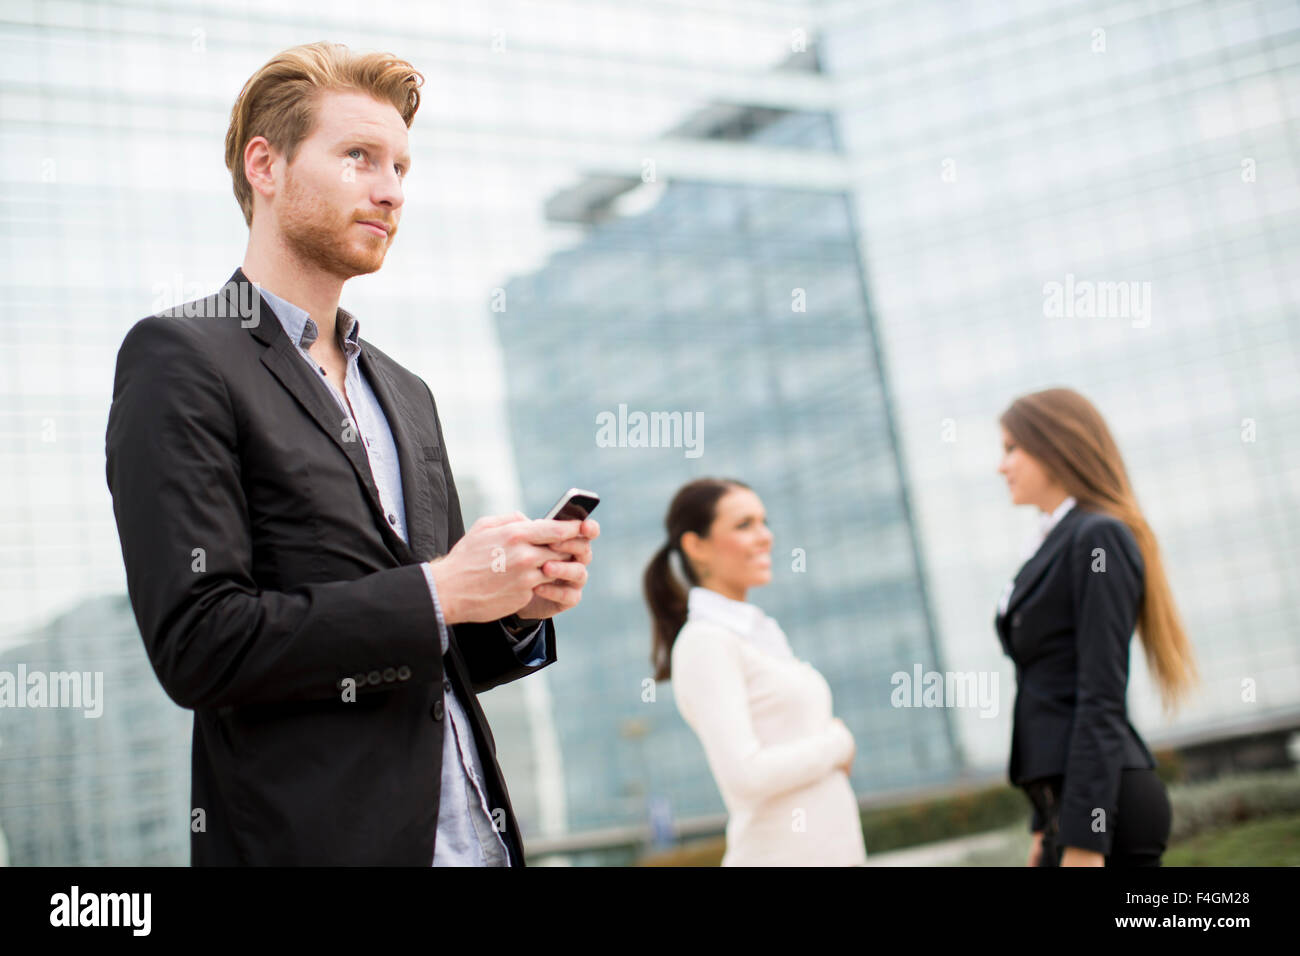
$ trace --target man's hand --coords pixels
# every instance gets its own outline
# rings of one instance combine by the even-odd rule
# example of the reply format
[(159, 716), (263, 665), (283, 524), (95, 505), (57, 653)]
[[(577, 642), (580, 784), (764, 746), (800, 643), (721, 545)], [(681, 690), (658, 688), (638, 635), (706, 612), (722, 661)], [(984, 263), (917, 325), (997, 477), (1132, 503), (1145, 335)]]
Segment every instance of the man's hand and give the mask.
[[(551, 580), (534, 588), (533, 597), (525, 607), (517, 612), (521, 618), (530, 619), (550, 618), (579, 604), (583, 587), (587, 579), (586, 565), (590, 564), (592, 557), (590, 542), (599, 536), (599, 525), (594, 519), (588, 518), (582, 521), (577, 535), (551, 545), (550, 550), (563, 552), (568, 560), (548, 560), (541, 569)], [(559, 522), (568, 525), (574, 521)]]
[[(530, 520), (519, 512), (478, 519), (448, 554), (430, 562), (444, 619), (449, 624), (492, 621), (515, 612), (526, 617), (534, 597), (534, 589), (553, 580), (559, 567), (570, 563), (570, 558), (575, 552), (571, 541), (579, 534), (581, 523), (576, 520)], [(581, 583), (585, 583), (585, 567), (575, 564), (581, 575)]]

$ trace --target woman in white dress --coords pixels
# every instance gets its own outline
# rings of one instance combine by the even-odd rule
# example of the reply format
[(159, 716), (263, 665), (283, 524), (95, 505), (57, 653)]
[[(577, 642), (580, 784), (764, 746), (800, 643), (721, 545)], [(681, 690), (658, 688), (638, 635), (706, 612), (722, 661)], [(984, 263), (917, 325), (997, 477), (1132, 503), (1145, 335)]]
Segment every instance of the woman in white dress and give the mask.
[[(795, 657), (778, 623), (745, 599), (749, 589), (770, 582), (772, 537), (760, 498), (738, 480), (705, 478), (688, 483), (674, 496), (666, 520), (668, 539), (644, 571), (644, 593), (654, 623), (655, 680), (671, 680), (678, 709), (701, 742), (729, 815), (723, 866), (864, 866), (866, 856), (858, 805), (848, 776), (856, 750), (853, 737), (843, 722), (833, 716), (830, 687), (814, 667)], [(671, 567), (675, 553), (688, 586), (684, 586)]]

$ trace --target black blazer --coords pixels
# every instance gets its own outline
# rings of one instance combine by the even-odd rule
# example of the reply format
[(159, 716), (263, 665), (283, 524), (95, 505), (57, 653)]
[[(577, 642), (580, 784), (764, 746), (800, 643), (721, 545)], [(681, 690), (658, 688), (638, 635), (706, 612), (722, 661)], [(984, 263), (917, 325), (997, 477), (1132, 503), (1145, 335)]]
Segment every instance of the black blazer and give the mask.
[[(1126, 716), (1126, 697), (1130, 646), (1144, 585), (1144, 566), (1137, 544), (1127, 526), (1117, 519), (1076, 505), (1064, 516), (1018, 573), (1006, 612), (994, 618), (1001, 645), (1015, 663), (1017, 683), (1009, 774), (1013, 785), (1062, 774), (1058, 844), (1109, 853), (1122, 768), (1154, 768), (1154, 758)], [(1045, 822), (1037, 812), (1032, 827), (1038, 830)]]
[[(364, 339), (360, 366), (385, 411), (399, 456), (410, 543), (403, 542), (386, 521), (364, 451), (256, 288), (238, 270), (217, 294), (136, 322), (120, 346), (106, 436), (107, 471), (132, 606), (155, 672), (170, 698), (193, 711), (191, 862), (195, 864), (432, 864), (447, 716), (443, 701), (444, 679), (457, 690), (473, 728), (493, 809), (504, 809), (504, 837), (516, 864), (523, 865), (522, 842), (486, 719), (474, 694), (527, 675), (499, 622), (455, 625), (445, 660), (421, 563), (447, 551), (465, 532), (434, 399), (424, 382)], [(547, 621), (548, 665), (556, 660), (554, 627)], [(345, 678), (355, 679), (355, 701), (344, 701)]]

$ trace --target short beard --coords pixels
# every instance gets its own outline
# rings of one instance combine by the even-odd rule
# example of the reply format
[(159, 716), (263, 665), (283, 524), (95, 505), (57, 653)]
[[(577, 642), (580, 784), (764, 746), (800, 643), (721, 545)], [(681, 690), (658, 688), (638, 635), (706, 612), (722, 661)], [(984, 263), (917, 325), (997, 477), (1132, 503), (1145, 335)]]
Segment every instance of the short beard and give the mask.
[(299, 260), (309, 266), (345, 280), (354, 276), (373, 273), (382, 266), (391, 236), (367, 249), (359, 249), (346, 237), (354, 221), (350, 214), (340, 217), (314, 194), (300, 188), (294, 175), (286, 169), (285, 187), (280, 221), (281, 231), (286, 243)]

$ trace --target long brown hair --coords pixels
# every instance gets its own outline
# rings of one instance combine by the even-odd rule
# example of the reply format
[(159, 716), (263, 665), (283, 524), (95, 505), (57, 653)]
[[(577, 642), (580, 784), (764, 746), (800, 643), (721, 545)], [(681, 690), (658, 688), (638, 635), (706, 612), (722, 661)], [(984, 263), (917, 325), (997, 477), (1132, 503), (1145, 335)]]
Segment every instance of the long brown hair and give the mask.
[[(716, 515), (717, 502), (727, 493), (736, 488), (750, 489), (748, 485), (734, 479), (700, 478), (687, 483), (676, 492), (664, 520), (669, 540), (656, 552), (643, 573), (643, 593), (651, 614), (653, 627), (652, 661), (656, 681), (671, 679), (671, 649), (687, 618), (688, 587), (700, 585), (681, 547), (681, 537), (688, 531), (707, 538)], [(688, 586), (683, 585), (671, 568), (670, 557), (675, 550), (679, 556)]]
[(1155, 537), (1140, 510), (1118, 448), (1101, 414), (1084, 396), (1068, 388), (1052, 388), (1017, 398), (999, 420), (1016, 444), (1036, 460), (1085, 508), (1105, 513), (1123, 522), (1134, 535), (1145, 566), (1145, 584), (1136, 625), (1150, 669), (1160, 690), (1165, 711), (1173, 710), (1198, 679), (1192, 649), (1174, 601)]

